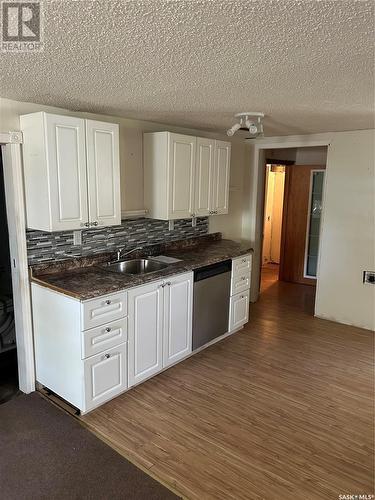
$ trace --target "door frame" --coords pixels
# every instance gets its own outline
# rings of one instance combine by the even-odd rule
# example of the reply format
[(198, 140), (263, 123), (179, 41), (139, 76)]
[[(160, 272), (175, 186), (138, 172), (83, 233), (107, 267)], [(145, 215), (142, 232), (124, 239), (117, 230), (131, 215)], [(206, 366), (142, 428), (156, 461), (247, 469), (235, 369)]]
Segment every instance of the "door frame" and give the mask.
[[(278, 139), (274, 138), (264, 138), (252, 140), (251, 145), (253, 146), (252, 159), (253, 170), (252, 174), (251, 183), (253, 187), (251, 195), (249, 196), (248, 205), (245, 210), (247, 213), (254, 214), (249, 229), (250, 234), (245, 239), (251, 241), (254, 249), (253, 258), (252, 278), (251, 289), (251, 302), (255, 302), (259, 299), (261, 281), (262, 247), (263, 240), (262, 236), (264, 212), (265, 178), (265, 150), (270, 149), (286, 149), (308, 147), (327, 147), (326, 173), (328, 170), (329, 156), (329, 152), (332, 140), (329, 136), (324, 138), (304, 136), (285, 136)], [(317, 279), (317, 292), (319, 287), (319, 271), (321, 256), (321, 251), (318, 258)], [(324, 187), (323, 191), (323, 207), (325, 204), (325, 198), (326, 190)], [(321, 232), (325, 223), (323, 215), (321, 222)], [(324, 182), (325, 187), (327, 180), (327, 173)]]
[(30, 289), (26, 241), (26, 224), (24, 190), (21, 145), (23, 141), (22, 132), (16, 131), (12, 132), (0, 133), (0, 146), (2, 151), (4, 176), (5, 194), (9, 239), (12, 276), (13, 295), (18, 363), (19, 387), (22, 392), (29, 393), (35, 390), (35, 370)]

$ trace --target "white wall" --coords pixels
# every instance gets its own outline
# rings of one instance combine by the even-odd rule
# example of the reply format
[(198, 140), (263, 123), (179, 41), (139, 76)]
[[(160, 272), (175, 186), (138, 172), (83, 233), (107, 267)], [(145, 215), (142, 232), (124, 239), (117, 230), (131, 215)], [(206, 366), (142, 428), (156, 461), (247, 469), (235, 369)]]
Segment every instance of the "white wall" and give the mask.
[(295, 161), (296, 165), (326, 165), (327, 153), (327, 147), (307, 147), (305, 148), (297, 148), (296, 153), (296, 157)]
[(374, 156), (375, 138), (375, 130), (359, 131), (259, 139), (249, 147), (251, 156), (249, 167), (245, 172), (244, 205), (242, 226), (243, 238), (251, 243), (255, 248), (252, 290), (252, 300), (256, 300), (258, 289), (264, 180), (263, 150), (258, 148), (275, 148), (285, 146), (300, 147), (304, 145), (311, 146), (329, 144), (326, 171), (326, 182), (324, 195), (322, 229), (318, 273), (318, 282), (316, 298), (316, 316), (369, 329), (375, 329), (375, 285), (362, 284), (362, 271), (367, 270), (375, 270), (375, 228), (374, 224), (375, 174), (375, 160)]
[(295, 162), (296, 165), (326, 165), (327, 147), (323, 146), (316, 146), (314, 147), (307, 147), (280, 149), (271, 149), (266, 151), (266, 156), (268, 159), (287, 160)]
[[(230, 140), (226, 135), (199, 130), (168, 126), (156, 123), (88, 113), (80, 113), (58, 108), (31, 103), (21, 102), (0, 98), (0, 131), (19, 130), (19, 115), (39, 111), (45, 111), (60, 114), (68, 114), (93, 119), (118, 123), (120, 127), (120, 154), (121, 176), (121, 198), (123, 211), (144, 210), (143, 177), (143, 132), (167, 130), (180, 133), (215, 138), (223, 140)], [(210, 232), (221, 231), (224, 237), (237, 239), (241, 238), (242, 222), (242, 200), (243, 176), (245, 156), (245, 144), (237, 138), (232, 138), (232, 147), (231, 175), (230, 182), (231, 188), (229, 204), (229, 214), (225, 216), (218, 216), (210, 217)]]
[(374, 153), (375, 135), (374, 130), (348, 133), (336, 134), (328, 151), (319, 265), (316, 304), (316, 315), (324, 318), (375, 330), (375, 285), (363, 284), (362, 275), (364, 270), (375, 270), (374, 207), (375, 192), (374, 187), (374, 172), (375, 160)]

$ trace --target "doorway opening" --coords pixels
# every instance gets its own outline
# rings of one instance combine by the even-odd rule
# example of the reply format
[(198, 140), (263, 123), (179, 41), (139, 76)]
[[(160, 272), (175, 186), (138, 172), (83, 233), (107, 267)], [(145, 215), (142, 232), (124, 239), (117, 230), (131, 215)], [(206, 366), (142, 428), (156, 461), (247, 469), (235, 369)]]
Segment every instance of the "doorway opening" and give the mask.
[(308, 308), (312, 314), (314, 309), (315, 291), (318, 275), (318, 262), (324, 185), (327, 151), (327, 147), (302, 147), (296, 148), (265, 150), (265, 176), (264, 199), (263, 236), (261, 263), (261, 281), (260, 294), (274, 285), (282, 288), (281, 282), (300, 286), (300, 292), (312, 302)]
[(18, 367), (17, 359), (16, 338), (13, 299), (11, 267), (8, 226), (6, 207), (4, 179), (4, 173), (2, 160), (1, 147), (0, 149), (0, 231), (1, 235), (0, 242), (0, 404), (9, 400), (19, 394)]

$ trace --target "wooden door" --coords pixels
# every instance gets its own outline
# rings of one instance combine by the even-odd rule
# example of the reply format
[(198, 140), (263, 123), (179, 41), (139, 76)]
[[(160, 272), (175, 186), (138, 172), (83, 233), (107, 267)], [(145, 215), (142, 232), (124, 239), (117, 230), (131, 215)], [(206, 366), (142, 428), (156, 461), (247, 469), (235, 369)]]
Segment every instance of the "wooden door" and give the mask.
[(305, 262), (307, 239), (311, 181), (313, 171), (325, 169), (325, 166), (292, 165), (286, 167), (283, 219), (281, 243), (281, 247), (279, 279), (285, 281), (316, 286), (316, 279), (305, 277)]
[(196, 164), (195, 187), (194, 212), (198, 216), (206, 216), (210, 215), (210, 210), (212, 206), (212, 202), (211, 198), (213, 193), (212, 187), (214, 172), (214, 162), (215, 140), (201, 138), (197, 138), (197, 153)]
[(119, 151), (119, 128), (117, 124), (88, 120), (86, 120), (87, 160), (88, 183), (89, 203), (89, 217), (90, 225), (95, 226), (104, 226), (117, 225), (121, 224), (120, 176)]
[(82, 229), (88, 222), (87, 186), (86, 165), (85, 134), (85, 120), (76, 117), (62, 116), (50, 114), (46, 114), (46, 136), (50, 190), (51, 231)]
[(164, 290), (164, 322), (163, 343), (164, 347), (163, 351), (163, 366), (165, 367), (175, 363), (189, 354), (192, 350), (192, 309), (193, 287), (193, 277), (192, 273), (187, 273), (168, 280)]
[(217, 140), (215, 143), (215, 165), (212, 189), (212, 212), (219, 215), (228, 213), (229, 205), (229, 191), (230, 169), (231, 143)]
[(129, 374), (129, 387), (144, 380), (161, 371), (162, 367), (163, 303), (163, 295), (164, 288), (161, 281), (147, 285), (138, 287), (128, 292), (128, 301), (129, 311), (128, 320)]
[(188, 136), (176, 134), (169, 134), (169, 219), (179, 219), (192, 217), (194, 212), (194, 187), (195, 175), (196, 153), (196, 138)]

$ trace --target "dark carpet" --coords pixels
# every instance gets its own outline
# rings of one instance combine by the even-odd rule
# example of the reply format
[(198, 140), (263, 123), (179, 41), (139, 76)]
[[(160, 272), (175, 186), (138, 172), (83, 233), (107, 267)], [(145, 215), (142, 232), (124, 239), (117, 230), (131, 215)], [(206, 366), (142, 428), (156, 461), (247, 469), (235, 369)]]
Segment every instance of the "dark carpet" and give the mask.
[(22, 393), (19, 391), (18, 378), (17, 355), (16, 349), (14, 349), (9, 351), (0, 353), (0, 404), (4, 403), (8, 401)]
[(72, 417), (45, 400), (37, 392), (29, 395), (23, 395), (0, 406), (0, 496), (2, 500), (67, 499), (129, 499), (166, 500), (179, 498), (169, 490), (129, 462), (86, 429)]

